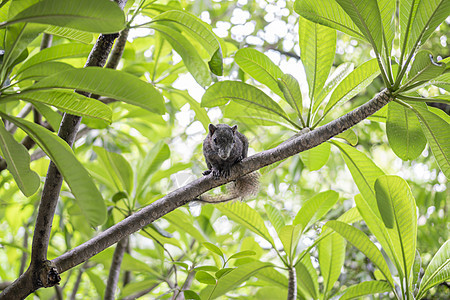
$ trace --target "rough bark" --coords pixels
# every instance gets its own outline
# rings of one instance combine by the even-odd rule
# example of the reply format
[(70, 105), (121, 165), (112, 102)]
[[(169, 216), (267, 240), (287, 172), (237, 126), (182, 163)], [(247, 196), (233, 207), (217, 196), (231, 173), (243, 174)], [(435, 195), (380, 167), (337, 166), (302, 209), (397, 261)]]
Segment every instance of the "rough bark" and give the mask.
[(289, 267), (288, 272), (288, 294), (287, 299), (290, 300), (295, 300), (297, 297), (297, 282), (296, 271), (295, 267), (291, 266), (293, 267)]

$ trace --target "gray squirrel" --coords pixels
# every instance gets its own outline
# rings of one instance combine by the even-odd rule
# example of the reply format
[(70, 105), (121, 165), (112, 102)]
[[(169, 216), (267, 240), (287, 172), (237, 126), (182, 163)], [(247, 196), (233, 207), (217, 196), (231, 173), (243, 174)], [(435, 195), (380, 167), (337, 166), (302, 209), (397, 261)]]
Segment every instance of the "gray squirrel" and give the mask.
[[(224, 124), (213, 125), (209, 123), (209, 132), (203, 143), (203, 152), (208, 169), (202, 173), (208, 176), (211, 172), (214, 178), (228, 177), (232, 166), (247, 157), (249, 143), (247, 138), (237, 130), (237, 125), (231, 126)], [(204, 202), (213, 203), (225, 202), (235, 199), (243, 200), (251, 196), (256, 195), (259, 189), (259, 175), (256, 171), (238, 178), (232, 183), (227, 186), (227, 193), (222, 195), (212, 196), (205, 194), (199, 196), (197, 200)]]

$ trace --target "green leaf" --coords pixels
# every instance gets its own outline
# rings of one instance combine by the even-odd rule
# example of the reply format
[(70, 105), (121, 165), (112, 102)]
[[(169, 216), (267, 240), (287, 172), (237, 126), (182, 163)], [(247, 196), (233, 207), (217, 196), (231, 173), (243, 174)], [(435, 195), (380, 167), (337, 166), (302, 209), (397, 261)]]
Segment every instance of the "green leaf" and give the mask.
[(224, 256), (223, 252), (220, 249), (220, 248), (213, 244), (208, 242), (203, 242), (203, 244), (207, 249), (223, 258)]
[(53, 26), (49, 26), (45, 31), (45, 33), (66, 38), (75, 41), (80, 42), (85, 44), (89, 44), (93, 42), (94, 40), (94, 34), (89, 32), (74, 29), (65, 27)]
[(12, 175), (22, 193), (27, 197), (32, 195), (39, 189), (40, 181), (38, 174), (30, 169), (30, 156), (26, 148), (21, 143), (17, 142), (11, 134), (6, 129), (2, 121), (0, 121), (0, 150), (1, 156), (5, 159), (8, 169)]
[(87, 56), (92, 48), (92, 45), (88, 45), (77, 43), (72, 43), (68, 44), (62, 44), (50, 47), (42, 50), (38, 52), (34, 55), (28, 58), (21, 66), (17, 73), (19, 74), (23, 72), (27, 69), (34, 65), (44, 62), (65, 58), (71, 58), (76, 57)]
[(317, 194), (310, 199), (304, 202), (301, 208), (298, 212), (293, 222), (293, 225), (301, 224), (303, 233), (307, 228), (325, 215), (335, 204), (339, 198), (339, 194), (335, 191), (329, 190)]
[(198, 295), (198, 294), (191, 290), (183, 290), (184, 298), (187, 300), (201, 300), (201, 299)]
[(115, 33), (121, 31), (125, 26), (125, 18), (123, 13), (117, 4), (107, 0), (100, 0), (96, 1), (84, 0), (73, 1), (69, 0), (42, 0), (35, 4), (20, 12), (12, 18), (7, 21), (0, 23), (0, 28), (2, 28), (18, 22), (28, 22), (53, 25), (72, 28), (89, 32), (106, 33)]
[(264, 207), (268, 218), (270, 222), (277, 232), (279, 232), (281, 228), (285, 226), (285, 223), (283, 217), (278, 209), (274, 207), (275, 206), (269, 204), (265, 204)]
[(157, 31), (163, 35), (165, 39), (169, 42), (175, 51), (181, 56), (186, 67), (191, 74), (194, 78), (201, 86), (205, 87), (211, 84), (211, 76), (207, 64), (203, 60), (200, 55), (198, 51), (191, 42), (178, 31), (171, 27), (156, 23), (153, 23), (148, 26)]
[(294, 9), (296, 13), (309, 20), (341, 31), (359, 39), (365, 40), (364, 36), (352, 20), (338, 3), (334, 0), (323, 0), (319, 1), (309, 0), (295, 0)]
[(329, 158), (330, 154), (330, 149), (331, 147), (329, 143), (323, 143), (311, 149), (305, 151), (300, 154), (302, 159), (302, 160), (307, 167), (309, 171), (315, 171), (321, 169), (327, 162)]
[(282, 78), (284, 74), (279, 67), (272, 62), (267, 56), (256, 50), (251, 48), (242, 48), (235, 53), (234, 59), (235, 61), (243, 71), (252, 76), (256, 80), (265, 85), (270, 89), (276, 94), (283, 97), (283, 94), (279, 87), (277, 82), (278, 78)]
[(406, 55), (410, 52), (411, 48), (406, 48), (409, 43), (411, 37), (411, 31), (412, 23), (414, 20), (415, 15), (417, 11), (417, 7), (420, 1), (410, 0), (404, 0), (399, 2), (398, 10), (399, 12), (400, 37), (400, 39), (402, 50), (405, 49), (405, 52), (401, 55)]
[(336, 34), (335, 30), (300, 17), (299, 22), (299, 39), (300, 53), (305, 70), (309, 88), (310, 99), (314, 99), (322, 89), (329, 74), (334, 59), (336, 47)]
[(324, 225), (331, 228), (338, 233), (354, 246), (362, 252), (378, 267), (386, 279), (393, 287), (393, 280), (387, 264), (383, 257), (382, 253), (380, 251), (376, 246), (363, 232), (358, 229), (347, 224), (339, 221), (329, 221)]
[(259, 270), (259, 272), (255, 274), (255, 277), (259, 279), (260, 280), (270, 283), (271, 286), (281, 287), (282, 288), (287, 289), (288, 285), (288, 280), (286, 276), (285, 276), (274, 268), (270, 267), (268, 268), (264, 268)]
[(447, 178), (450, 178), (450, 125), (446, 121), (429, 111), (423, 108), (418, 106), (412, 105), (417, 116), (421, 124), (422, 129), (429, 144), (433, 154), (441, 170)]
[(100, 162), (107, 171), (107, 175), (118, 191), (126, 191), (128, 195), (131, 195), (133, 188), (133, 172), (130, 165), (126, 159), (122, 156), (120, 154), (106, 151), (105, 149), (100, 147), (94, 146), (94, 150), (98, 156)]
[(440, 248), (434, 256), (430, 262), (426, 270), (421, 281), (417, 299), (421, 299), (425, 294), (427, 290), (438, 284), (450, 279), (450, 240), (447, 240)]
[(427, 50), (422, 50), (417, 53), (415, 57), (410, 71), (408, 75), (408, 81), (405, 85), (409, 85), (416, 82), (423, 81), (427, 81), (435, 78), (442, 74), (445, 70), (447, 64), (443, 63), (437, 64), (439, 63), (434, 62), (432, 53)]
[[(450, 115), (449, 115), (444, 111), (436, 107), (427, 106), (428, 110), (436, 115), (447, 122), (448, 123), (450, 123)], [(440, 95), (443, 96), (447, 96), (446, 99), (447, 97), (450, 101), (450, 95)]]
[(303, 110), (302, 101), (302, 96), (299, 84), (297, 80), (293, 76), (289, 74), (285, 74), (280, 78), (278, 78), (277, 83), (284, 96), (284, 98), (291, 107), (296, 111), (300, 119), (302, 116), (302, 108)]
[(279, 237), (284, 247), (285, 252), (288, 257), (290, 261), (292, 261), (294, 256), (295, 256), (295, 251), (297, 247), (302, 231), (301, 223), (297, 225), (287, 225), (281, 228), (278, 234)]
[(134, 76), (121, 71), (96, 67), (89, 67), (87, 68), (75, 69), (61, 72), (45, 78), (35, 84), (25, 91), (29, 91), (39, 89), (48, 89), (55, 88), (76, 89), (106, 96), (131, 104), (139, 106), (153, 112), (160, 114), (164, 114), (165, 110), (164, 104), (164, 100), (158, 90), (154, 88), (152, 84), (144, 82)]
[(206, 265), (204, 266), (200, 266), (193, 269), (197, 271), (216, 272), (219, 271), (219, 270), (220, 269), (215, 266), (210, 266)]
[(340, 138), (345, 140), (352, 146), (356, 146), (358, 142), (358, 137), (354, 131), (352, 130), (354, 129), (348, 129), (342, 133), (335, 136), (335, 138)]
[(334, 284), (337, 280), (341, 272), (345, 259), (345, 252), (346, 244), (344, 238), (339, 235), (335, 233), (326, 237), (320, 241), (318, 248), (319, 255), (318, 256), (321, 273), (323, 277), (324, 283), (324, 292), (327, 293), (332, 289)]
[(319, 107), (326, 98), (336, 87), (340, 82), (354, 70), (354, 63), (344, 63), (340, 64), (328, 78), (323, 88), (319, 92), (316, 96), (314, 102), (312, 111), (314, 116), (315, 116)]
[(345, 289), (342, 295), (338, 300), (359, 299), (363, 296), (371, 295), (379, 293), (385, 293), (391, 291), (391, 287), (388, 282), (382, 281), (366, 281), (351, 286)]
[(211, 59), (208, 63), (208, 65), (212, 73), (218, 76), (223, 76), (223, 57), (222, 50), (220, 47), (214, 54)]
[(396, 18), (395, 14), (396, 12), (396, 2), (389, 0), (379, 0), (378, 3), (379, 8), (382, 22), (383, 26), (383, 33), (386, 39), (387, 53), (391, 53), (392, 48), (396, 30), (395, 26)]
[(422, 131), (420, 123), (417, 119), (413, 111), (395, 102), (388, 103), (388, 116), (386, 124), (386, 131), (389, 143), (395, 154), (403, 160), (412, 160), (417, 158), (423, 151), (426, 145), (426, 139)]
[(246, 83), (235, 81), (222, 81), (216, 83), (207, 89), (202, 98), (201, 106), (206, 107), (213, 107), (223, 105), (230, 101), (234, 101), (244, 106), (248, 106), (251, 108), (259, 109), (269, 113), (277, 115), (288, 120), (286, 114), (279, 105), (263, 92), (255, 87)]
[(164, 219), (168, 220), (171, 224), (177, 227), (184, 232), (185, 232), (193, 237), (199, 242), (201, 243), (206, 242), (206, 240), (202, 232), (199, 230), (193, 225), (194, 221), (192, 217), (186, 214), (180, 210), (174, 210), (164, 216)]
[(212, 299), (216, 298), (234, 289), (245, 281), (253, 275), (257, 273), (261, 270), (270, 267), (272, 265), (257, 261), (241, 265), (225, 275), (222, 276), (215, 287), (209, 287), (201, 292), (201, 299), (207, 299), (208, 295)]
[(357, 68), (353, 71), (341, 81), (332, 94), (324, 110), (324, 115), (326, 114), (339, 103), (349, 100), (356, 95), (365, 88), (378, 76), (380, 72), (376, 59), (372, 59), (364, 63)]
[(225, 268), (218, 270), (215, 274), (216, 278), (219, 279), (230, 272), (236, 268)]
[[(353, 207), (341, 215), (337, 220), (342, 222), (350, 224), (362, 220), (362, 218), (358, 211), (357, 207)], [(358, 197), (362, 196), (359, 194), (354, 197), (360, 196)]]
[[(287, 288), (284, 288), (274, 287), (264, 283), (262, 283), (263, 286), (257, 289), (255, 294), (251, 295), (255, 298), (252, 299), (262, 299), (279, 300), (283, 300), (287, 299), (288, 295), (288, 291)], [(299, 296), (298, 294), (298, 298), (302, 299), (300, 294)]]
[(299, 291), (303, 294), (304, 298), (309, 299), (318, 299), (317, 295), (319, 294), (318, 289), (318, 279), (317, 272), (311, 262), (311, 258), (309, 254), (306, 254), (301, 261), (296, 264), (295, 269), (296, 267), (297, 284)]
[[(450, 92), (450, 72), (447, 72), (443, 74), (434, 79), (430, 80), (429, 83), (446, 90), (448, 92)], [(450, 64), (449, 62), (447, 65), (448, 67)], [(444, 95), (439, 95), (442, 96)]]
[[(331, 141), (331, 143), (338, 147), (350, 172), (352, 175), (354, 181), (363, 197), (368, 203), (370, 207), (376, 207), (377, 204), (375, 196), (374, 185), (375, 181), (379, 176), (384, 175), (383, 171), (370, 160), (365, 154), (346, 144), (335, 141)], [(375, 210), (376, 216), (380, 218), (379, 210)]]
[(245, 203), (235, 201), (237, 202), (230, 202), (222, 204), (219, 204), (215, 206), (220, 211), (232, 220), (244, 226), (255, 233), (259, 235), (269, 242), (273, 245), (274, 244), (273, 240), (268, 231), (261, 216), (259, 215), (257, 211), (253, 209)]
[(15, 65), (22, 61), (26, 58), (28, 54), (27, 47), (45, 28), (45, 26), (33, 24), (15, 24), (17, 25), (10, 26), (5, 30), (0, 30), (0, 32), (4, 31), (4, 36), (2, 37), (4, 40), (4, 50), (5, 50), (0, 67), (0, 80), (4, 80), (6, 75), (10, 72)]
[[(364, 221), (367, 225), (371, 232), (376, 238), (381, 245), (381, 246), (398, 270), (402, 270), (403, 269), (400, 263), (401, 258), (396, 251), (387, 228), (385, 227), (378, 210), (377, 204), (374, 206), (368, 203), (366, 199), (359, 194), (355, 196), (355, 202), (358, 210)], [(394, 236), (391, 238), (395, 238), (395, 234)]]
[(382, 49), (382, 24), (380, 12), (378, 5), (377, 0), (336, 0), (336, 1), (350, 17), (365, 37), (367, 41), (371, 44), (374, 49), (375, 53), (380, 53)]
[(62, 115), (54, 110), (48, 106), (44, 104), (42, 104), (38, 102), (34, 102), (33, 105), (36, 109), (48, 122), (55, 131), (58, 131), (62, 120)]
[(23, 80), (28, 79), (39, 80), (43, 78), (54, 74), (60, 72), (74, 69), (74, 67), (68, 64), (62, 62), (58, 62), (48, 61), (48, 62), (36, 64), (27, 69), (23, 72), (19, 74), (18, 79)]
[(112, 123), (112, 111), (110, 107), (95, 99), (89, 98), (72, 91), (62, 90), (31, 90), (33, 91), (25, 92), (2, 98), (6, 100), (10, 99), (15, 100), (19, 99), (33, 103), (38, 102), (53, 106), (65, 112), (78, 116), (95, 118), (107, 121), (108, 123)]
[(412, 269), (414, 261), (416, 249), (417, 229), (417, 225), (416, 204), (409, 187), (405, 180), (397, 176), (383, 175), (378, 178), (375, 183), (375, 189), (378, 206), (382, 219), (388, 230), (391, 240), (398, 257), (401, 259), (401, 264), (404, 275), (409, 283), (410, 274), (412, 274)]
[(170, 157), (170, 150), (167, 144), (161, 140), (153, 146), (151, 150), (147, 154), (140, 166), (137, 173), (137, 177), (138, 181), (136, 191), (137, 196), (144, 190), (148, 187), (148, 183), (151, 179), (151, 175), (155, 173), (160, 167), (162, 163)]
[(210, 285), (214, 285), (216, 284), (216, 280), (213, 276), (208, 273), (204, 271), (198, 271), (195, 275), (196, 280), (200, 282), (201, 283)]
[(297, 131), (300, 129), (288, 123), (287, 124), (286, 120), (278, 115), (259, 109), (255, 105), (254, 107), (244, 106), (233, 101), (225, 106), (224, 117), (241, 122), (249, 126), (251, 125), (266, 126), (278, 126), (291, 131)]
[(378, 209), (381, 215), (384, 224), (388, 229), (392, 229), (394, 226), (394, 216), (392, 200), (389, 193), (383, 185), (383, 184), (387, 183), (383, 180), (387, 175), (383, 175), (378, 178), (375, 182), (375, 192), (377, 201)]
[(177, 25), (177, 28), (179, 28), (187, 33), (199, 42), (207, 51), (211, 58), (220, 47), (220, 44), (211, 29), (210, 26), (195, 16), (185, 11), (179, 10), (171, 10), (162, 13), (152, 19), (152, 22), (164, 21), (168, 21)]
[(229, 260), (234, 259), (236, 259), (244, 257), (252, 256), (256, 255), (256, 252), (252, 250), (245, 250), (236, 253), (229, 257)]
[(94, 287), (100, 297), (99, 298), (103, 299), (104, 297), (104, 293), (106, 285), (103, 279), (92, 271), (88, 269), (85, 272), (88, 276)]
[(188, 92), (186, 91), (175, 90), (171, 92), (164, 91), (164, 96), (165, 96), (169, 99), (173, 100), (178, 98), (181, 99), (182, 103), (189, 103), (190, 107), (195, 113), (196, 118), (201, 122), (205, 130), (208, 131), (208, 126), (211, 122), (211, 121), (205, 109), (200, 106), (199, 102), (190, 96)]
[(34, 123), (21, 119), (10, 116), (0, 112), (1, 116), (15, 124), (23, 130), (39, 145), (55, 164), (69, 186), (79, 206), (92, 226), (97, 226), (103, 224), (106, 219), (106, 207), (101, 194), (89, 174), (80, 162), (76, 158), (68, 144), (61, 139), (55, 134), (44, 128)]
[(413, 19), (411, 19), (411, 27), (410, 36), (408, 42), (407, 53), (412, 50), (417, 41), (422, 46), (439, 24), (443, 22), (450, 14), (450, 2), (446, 0), (422, 0), (417, 4), (413, 1), (414, 5), (417, 5), (417, 9), (413, 15)]

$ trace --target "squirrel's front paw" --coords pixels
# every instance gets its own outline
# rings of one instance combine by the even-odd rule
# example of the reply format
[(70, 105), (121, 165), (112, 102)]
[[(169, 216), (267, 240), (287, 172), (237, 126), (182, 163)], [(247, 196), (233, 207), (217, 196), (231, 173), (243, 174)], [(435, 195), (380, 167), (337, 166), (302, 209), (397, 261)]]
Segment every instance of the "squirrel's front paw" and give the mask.
[(205, 171), (201, 174), (205, 176), (210, 174), (211, 173), (211, 169), (210, 171), (209, 169)]
[(221, 177), (221, 171), (217, 170), (218, 169), (213, 169), (212, 172), (214, 178), (217, 179)]
[(227, 177), (229, 176), (231, 172), (230, 169), (223, 169), (221, 172), (221, 176), (226, 178)]

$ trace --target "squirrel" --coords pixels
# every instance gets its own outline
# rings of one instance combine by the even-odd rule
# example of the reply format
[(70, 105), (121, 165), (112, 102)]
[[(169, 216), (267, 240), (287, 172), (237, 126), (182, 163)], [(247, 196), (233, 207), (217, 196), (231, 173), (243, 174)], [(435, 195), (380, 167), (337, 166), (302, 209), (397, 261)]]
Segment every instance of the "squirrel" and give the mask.
[[(237, 130), (237, 125), (231, 126), (224, 124), (213, 125), (209, 123), (209, 132), (203, 143), (203, 152), (208, 169), (201, 174), (208, 175), (212, 173), (214, 178), (228, 177), (232, 166), (247, 157), (249, 143), (247, 138)], [(199, 196), (196, 200), (209, 203), (216, 203), (229, 201), (235, 199), (243, 200), (249, 197), (256, 195), (259, 189), (259, 175), (256, 171), (238, 178), (232, 183), (227, 186), (227, 193), (222, 195), (212, 196), (205, 194)]]

